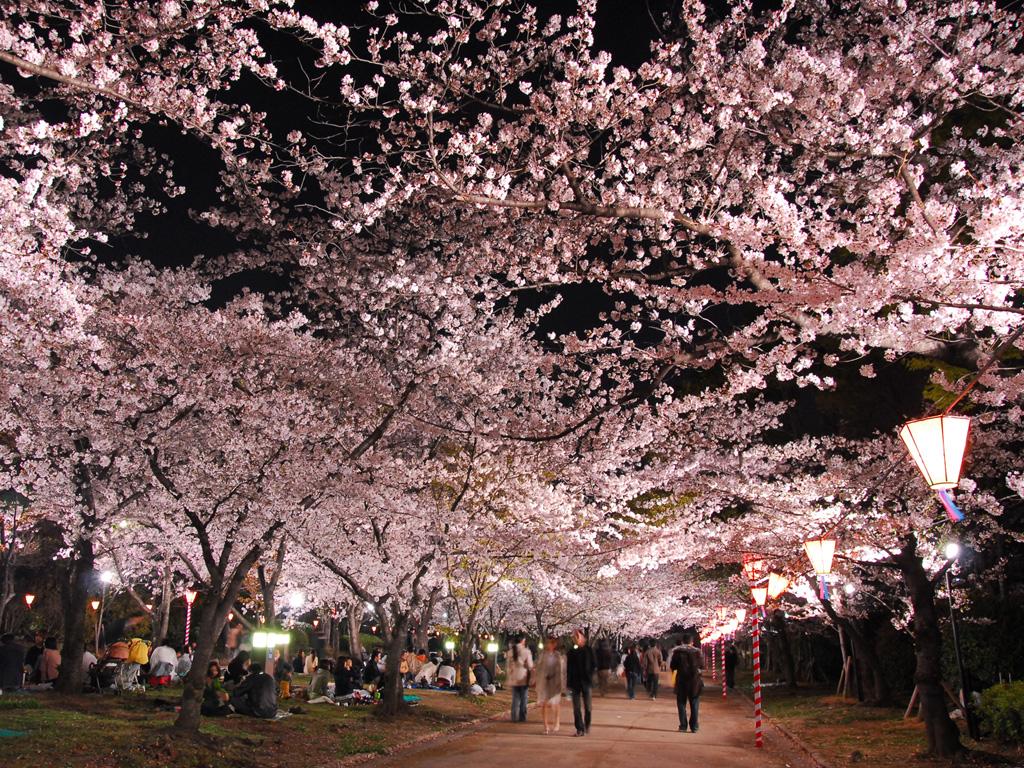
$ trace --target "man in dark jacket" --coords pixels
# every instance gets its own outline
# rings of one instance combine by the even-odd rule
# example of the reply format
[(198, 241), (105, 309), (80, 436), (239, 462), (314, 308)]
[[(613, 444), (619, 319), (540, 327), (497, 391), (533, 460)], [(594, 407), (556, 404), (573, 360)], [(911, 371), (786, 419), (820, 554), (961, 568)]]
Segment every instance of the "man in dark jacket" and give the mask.
[(582, 630), (577, 629), (572, 637), (576, 646), (567, 653), (567, 686), (571, 689), (576, 732), (575, 736), (583, 736), (589, 732), (591, 722), (593, 677), (596, 667), (596, 661), (593, 649), (588, 645), (586, 637)]
[(274, 718), (277, 714), (278, 708), (277, 701), (278, 697), (276, 684), (274, 678), (263, 672), (262, 666), (256, 662), (249, 665), (249, 674), (234, 690), (230, 698), (230, 704), (236, 713), (261, 718)]
[(5, 634), (0, 639), (0, 689), (7, 691), (15, 690), (22, 686), (24, 676), (25, 654), (25, 648), (16, 641), (13, 634)]
[[(699, 650), (695, 647), (693, 635), (688, 633), (683, 636), (682, 644), (673, 650), (670, 663), (670, 669), (676, 672), (675, 683), (679, 721), (679, 731), (685, 732), (688, 726), (690, 731), (695, 734), (698, 730), (699, 697), (703, 687), (703, 679), (701, 673), (703, 666), (703, 658)], [(686, 704), (689, 703), (689, 719), (686, 718)]]

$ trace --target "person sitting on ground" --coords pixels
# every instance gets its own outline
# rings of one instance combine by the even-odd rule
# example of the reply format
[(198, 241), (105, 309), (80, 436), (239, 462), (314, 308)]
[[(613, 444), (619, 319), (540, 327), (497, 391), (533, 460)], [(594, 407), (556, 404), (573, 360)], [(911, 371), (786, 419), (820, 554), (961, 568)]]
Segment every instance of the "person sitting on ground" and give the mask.
[(39, 683), (38, 668), (39, 662), (44, 650), (44, 643), (48, 633), (44, 631), (38, 631), (35, 635), (33, 646), (29, 647), (25, 654), (24, 665), (28, 675), (26, 682), (31, 683)]
[(330, 665), (326, 661), (318, 665), (311, 678), (307, 691), (307, 696), (309, 703), (320, 703), (320, 699), (327, 699), (333, 702), (333, 696), (329, 695), (328, 688), (330, 680)]
[(39, 662), (40, 676), (41, 683), (51, 683), (55, 682), (58, 676), (61, 663), (61, 656), (57, 648), (57, 641), (55, 637), (47, 637), (44, 643), (44, 650)]
[(189, 651), (189, 647), (183, 646), (177, 650), (178, 657), (174, 672), (175, 676), (180, 680), (184, 680), (192, 669), (193, 656)]
[(437, 686), (443, 688), (454, 688), (457, 675), (455, 668), (447, 664), (444, 664), (438, 668), (437, 675)]
[(276, 717), (278, 711), (277, 698), (277, 687), (274, 679), (263, 671), (262, 665), (255, 663), (250, 663), (248, 676), (236, 686), (229, 699), (229, 703), (235, 713), (258, 718), (271, 719)]
[(319, 662), (315, 653), (311, 649), (308, 654), (305, 656), (303, 668), (304, 675), (313, 675), (316, 670), (317, 670)]
[(90, 651), (90, 646), (85, 643), (83, 650), (83, 656), (82, 667), (86, 674), (90, 673), (93, 667), (98, 661), (96, 655)]
[(275, 649), (276, 660), (274, 677), (279, 689), (279, 698), (286, 699), (291, 697), (290, 686), (294, 667), (286, 659), (282, 657), (279, 650)]
[(438, 663), (431, 656), (431, 660), (423, 664), (414, 679), (414, 685), (422, 687), (429, 687), (433, 684), (438, 668)]
[(229, 663), (227, 670), (224, 676), (224, 686), (229, 691), (246, 677), (247, 671), (250, 664), (250, 655), (248, 651), (241, 650)]
[(485, 661), (482, 657), (477, 659), (472, 669), (473, 674), (475, 675), (477, 684), (485, 691), (491, 686), (493, 681), (489, 670), (486, 665)]
[(0, 637), (0, 690), (9, 692), (22, 687), (24, 677), (25, 649), (21, 644), (17, 642), (13, 634), (8, 633)]
[(335, 688), (334, 695), (337, 700), (351, 696), (357, 684), (354, 669), (353, 661), (350, 657), (340, 656), (335, 667), (334, 672)]
[(427, 657), (425, 651), (421, 650), (416, 653), (409, 653), (407, 657), (408, 672), (408, 684), (412, 685), (416, 677), (422, 667), (426, 662)]
[(171, 677), (178, 662), (178, 655), (174, 648), (165, 643), (156, 648), (150, 653), (149, 660), (149, 678), (156, 678)]
[(362, 680), (364, 686), (378, 685), (380, 676), (382, 672), (380, 665), (383, 651), (379, 648), (375, 648), (363, 669)]
[(232, 712), (228, 705), (229, 695), (223, 686), (220, 676), (220, 664), (216, 661), (211, 661), (208, 666), (201, 708), (201, 714), (205, 716), (226, 716)]

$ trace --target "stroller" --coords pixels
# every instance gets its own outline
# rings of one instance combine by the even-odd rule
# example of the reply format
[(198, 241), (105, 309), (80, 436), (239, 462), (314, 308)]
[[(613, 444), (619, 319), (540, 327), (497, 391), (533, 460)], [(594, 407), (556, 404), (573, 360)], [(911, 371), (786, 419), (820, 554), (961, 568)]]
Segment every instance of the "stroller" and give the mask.
[(93, 665), (91, 674), (95, 688), (98, 692), (112, 691), (118, 694), (128, 691), (133, 692), (140, 692), (145, 690), (138, 680), (141, 664), (136, 661), (130, 660), (129, 655), (128, 645), (124, 643), (114, 643), (107, 650), (102, 659)]

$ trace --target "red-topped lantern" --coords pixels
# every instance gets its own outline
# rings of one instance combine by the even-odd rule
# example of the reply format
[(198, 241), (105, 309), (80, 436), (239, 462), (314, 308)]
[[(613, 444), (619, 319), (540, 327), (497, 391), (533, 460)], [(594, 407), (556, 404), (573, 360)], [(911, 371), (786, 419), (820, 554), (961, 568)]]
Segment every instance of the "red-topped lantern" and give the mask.
[(768, 595), (768, 586), (763, 586), (761, 587), (752, 587), (751, 592), (755, 603), (758, 607), (762, 607), (765, 605)]
[(100, 601), (98, 600), (91, 600), (90, 604), (93, 610), (96, 611), (98, 610), (100, 605)]
[(967, 417), (943, 415), (907, 422), (899, 433), (929, 486), (938, 491), (957, 488), (971, 420)]
[(743, 569), (748, 581), (752, 583), (758, 580), (762, 575), (764, 567), (764, 561), (760, 556), (753, 553), (745, 553), (743, 556)]
[(191, 613), (193, 604), (197, 596), (197, 590), (186, 589), (184, 595), (187, 604), (185, 630), (185, 636), (184, 641), (187, 647), (189, 643), (190, 639)]
[(35, 598), (35, 595), (31, 594), (26, 594), (24, 598), (27, 606), (30, 611)]
[(831, 567), (836, 545), (836, 540), (819, 539), (821, 540), (811, 540), (804, 543), (804, 547), (808, 557), (820, 581), (822, 599), (828, 599), (826, 578), (831, 572)]

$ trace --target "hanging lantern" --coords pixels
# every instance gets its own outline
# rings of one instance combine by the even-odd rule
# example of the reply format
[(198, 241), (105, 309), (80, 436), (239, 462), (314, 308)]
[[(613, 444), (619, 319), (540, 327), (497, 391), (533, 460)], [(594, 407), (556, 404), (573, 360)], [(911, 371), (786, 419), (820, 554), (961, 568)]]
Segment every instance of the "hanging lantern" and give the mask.
[(768, 589), (767, 585), (762, 587), (752, 587), (751, 591), (755, 604), (759, 607), (763, 607), (766, 602), (768, 594)]
[(785, 591), (789, 584), (789, 579), (779, 574), (773, 572), (769, 574), (769, 579), (767, 587), (768, 595), (771, 599), (776, 599)]
[(35, 599), (35, 595), (31, 594), (26, 594), (24, 598), (27, 606), (30, 610)]
[(928, 484), (934, 490), (957, 488), (970, 424), (969, 417), (943, 415), (907, 422), (899, 433)]
[(811, 540), (804, 543), (804, 548), (820, 582), (820, 594), (822, 599), (829, 599), (827, 587), (826, 578), (831, 572), (831, 566), (836, 544), (836, 540)]
[(763, 571), (764, 563), (763, 559), (758, 555), (751, 553), (744, 553), (743, 558), (743, 566), (744, 572), (748, 580), (752, 583), (758, 580), (761, 576)]

